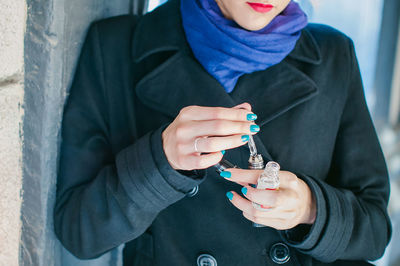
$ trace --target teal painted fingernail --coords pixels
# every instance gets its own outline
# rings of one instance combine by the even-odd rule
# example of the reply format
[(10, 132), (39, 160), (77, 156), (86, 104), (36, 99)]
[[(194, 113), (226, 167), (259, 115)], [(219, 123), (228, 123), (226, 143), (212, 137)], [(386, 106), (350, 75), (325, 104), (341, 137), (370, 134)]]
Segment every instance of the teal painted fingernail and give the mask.
[(220, 173), (220, 177), (221, 176), (225, 178), (230, 178), (231, 176), (231, 172), (227, 171), (224, 171)]
[(249, 121), (253, 121), (257, 119), (257, 115), (255, 114), (247, 114), (247, 120)]
[(260, 131), (260, 127), (257, 125), (251, 125), (250, 128), (251, 133), (252, 132), (256, 132)]
[(234, 199), (233, 198), (233, 193), (231, 192), (227, 192), (226, 195), (229, 199), (230, 200)]
[(226, 151), (224, 150), (221, 151), (222, 155), (224, 155)]
[(244, 186), (241, 190), (244, 195), (248, 194), (247, 193), (247, 188), (245, 187)]
[(243, 142), (245, 142), (249, 140), (249, 135), (245, 135), (241, 136), (242, 143)]

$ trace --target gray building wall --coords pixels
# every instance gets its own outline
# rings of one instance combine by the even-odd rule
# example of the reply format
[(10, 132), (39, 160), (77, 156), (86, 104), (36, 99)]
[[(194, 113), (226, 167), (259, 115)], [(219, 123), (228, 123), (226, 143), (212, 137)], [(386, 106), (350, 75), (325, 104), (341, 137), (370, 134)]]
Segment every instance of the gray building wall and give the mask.
[(18, 265), (18, 252), (20, 233), (20, 218), (22, 171), (22, 151), (23, 133), (21, 130), (22, 126), (23, 108), (22, 108), (24, 93), (23, 81), (24, 63), (23, 58), (24, 32), (26, 17), (26, 11), (25, 0), (0, 0), (0, 265), (4, 265), (11, 266)]
[(23, 201), (21, 209), (22, 230), (19, 265), (36, 265), (40, 266), (57, 265), (116, 265), (121, 264), (121, 253), (116, 250), (92, 261), (79, 261), (66, 251), (55, 237), (53, 230), (53, 209), (55, 198), (56, 175), (60, 140), (60, 128), (63, 108), (66, 98), (82, 43), (90, 22), (101, 18), (129, 13), (132, 8), (131, 0), (87, 0), (83, 1), (75, 0), (27, 0), (28, 13), (26, 27), (24, 56), (25, 66), (25, 92), (24, 103), (25, 115), (23, 121), (24, 142), (23, 151)]

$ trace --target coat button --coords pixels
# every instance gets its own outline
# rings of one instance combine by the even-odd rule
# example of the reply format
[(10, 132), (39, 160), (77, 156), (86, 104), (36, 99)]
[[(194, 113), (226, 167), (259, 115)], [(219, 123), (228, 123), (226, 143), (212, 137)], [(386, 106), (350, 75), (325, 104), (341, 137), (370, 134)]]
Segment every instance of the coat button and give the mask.
[(208, 254), (202, 254), (198, 256), (197, 261), (197, 265), (200, 266), (217, 266), (217, 262), (215, 258), (212, 256)]
[(277, 264), (283, 264), (289, 261), (290, 257), (290, 251), (287, 245), (283, 243), (275, 243), (270, 249), (270, 256), (271, 260)]
[(194, 188), (189, 191), (186, 195), (188, 197), (193, 197), (197, 194), (199, 190), (199, 186), (195, 186)]

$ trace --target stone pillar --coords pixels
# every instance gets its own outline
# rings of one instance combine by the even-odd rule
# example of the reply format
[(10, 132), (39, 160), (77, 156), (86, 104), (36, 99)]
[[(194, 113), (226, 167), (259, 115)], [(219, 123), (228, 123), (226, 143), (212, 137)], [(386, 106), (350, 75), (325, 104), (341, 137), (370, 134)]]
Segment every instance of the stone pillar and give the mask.
[(21, 222), (20, 221), (21, 194), (22, 176), (22, 149), (23, 135), (22, 126), (24, 89), (23, 91), (24, 71), (23, 51), (24, 43), (24, 33), (26, 18), (26, 7), (25, 0), (1, 0), (0, 3), (0, 265), (4, 265), (11, 266), (18, 265), (18, 254)]

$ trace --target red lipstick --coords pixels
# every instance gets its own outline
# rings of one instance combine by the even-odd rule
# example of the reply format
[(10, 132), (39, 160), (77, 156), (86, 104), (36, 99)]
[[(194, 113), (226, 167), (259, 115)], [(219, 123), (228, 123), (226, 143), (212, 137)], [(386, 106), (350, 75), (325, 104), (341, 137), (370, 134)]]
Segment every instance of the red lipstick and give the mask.
[(266, 13), (270, 11), (274, 8), (274, 6), (269, 4), (256, 3), (246, 2), (248, 4), (257, 12), (264, 13)]

